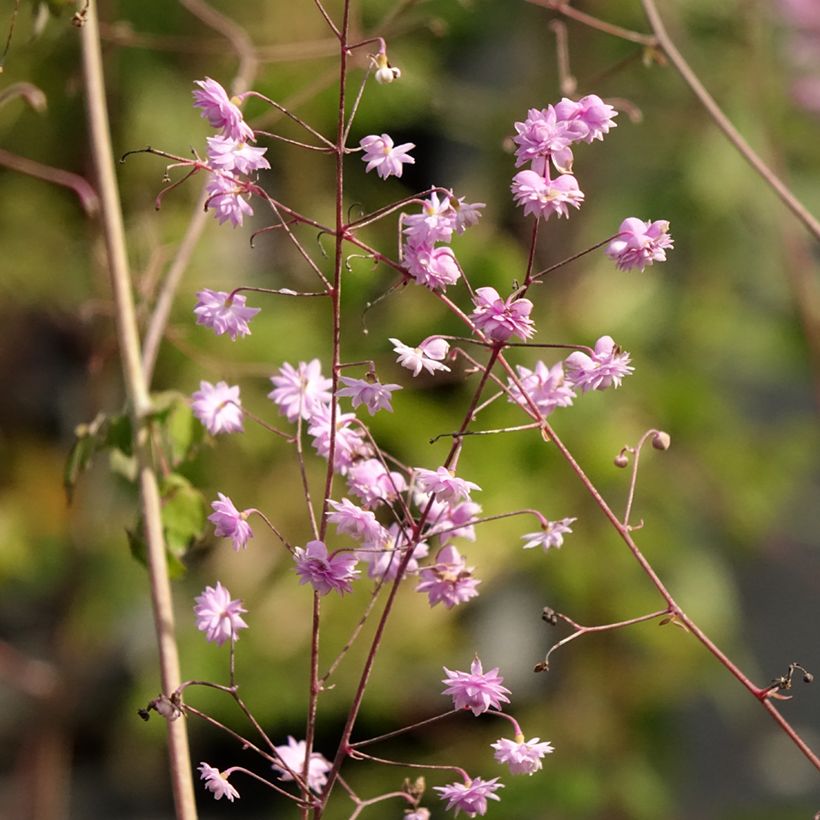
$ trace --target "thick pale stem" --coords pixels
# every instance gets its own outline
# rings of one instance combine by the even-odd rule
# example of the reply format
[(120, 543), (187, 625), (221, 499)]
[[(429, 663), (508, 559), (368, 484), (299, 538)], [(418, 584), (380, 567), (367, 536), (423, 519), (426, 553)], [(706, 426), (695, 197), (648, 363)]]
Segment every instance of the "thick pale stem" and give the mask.
[[(180, 685), (179, 663), (175, 639), (171, 592), (166, 563), (159, 492), (156, 477), (151, 464), (146, 419), (150, 406), (150, 398), (140, 360), (140, 349), (117, 183), (115, 175), (105, 94), (96, 4), (93, 0), (88, 5), (81, 37), (88, 121), (93, 160), (98, 182), (109, 271), (116, 308), (117, 325), (124, 379), (133, 421), (135, 453), (138, 461), (138, 476), (146, 538), (154, 617), (158, 644), (163, 693), (170, 694)], [(197, 820), (185, 721), (168, 721), (170, 765), (177, 820)]]

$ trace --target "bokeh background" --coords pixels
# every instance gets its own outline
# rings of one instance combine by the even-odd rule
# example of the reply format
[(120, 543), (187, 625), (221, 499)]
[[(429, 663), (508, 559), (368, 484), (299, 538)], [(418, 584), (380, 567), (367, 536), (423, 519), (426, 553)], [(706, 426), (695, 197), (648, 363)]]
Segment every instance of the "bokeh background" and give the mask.
[[(670, 432), (672, 449), (644, 457), (636, 503), (640, 544), (687, 612), (758, 682), (768, 681), (796, 660), (820, 674), (817, 622), (820, 581), (817, 412), (820, 380), (817, 245), (728, 145), (671, 68), (643, 64), (639, 47), (568, 22), (569, 52), (578, 90), (620, 101), (618, 126), (603, 143), (579, 146), (575, 170), (587, 198), (580, 212), (544, 226), (536, 263), (541, 268), (610, 236), (625, 216), (669, 220), (676, 245), (666, 265), (618, 273), (600, 251), (560, 269), (535, 291), (538, 341), (590, 344), (607, 333), (632, 353), (637, 372), (616, 392), (588, 395), (553, 417), (556, 429), (616, 510), (624, 501), (627, 477), (611, 459), (651, 426)], [(506, 778), (487, 745), (507, 731), (497, 720), (459, 716), (373, 750), (389, 758), (458, 765), (508, 784), (491, 816), (540, 820), (694, 818), (804, 820), (820, 808), (818, 775), (745, 691), (683, 630), (649, 624), (579, 640), (555, 654), (550, 673), (534, 675), (531, 668), (566, 630), (548, 628), (539, 617), (547, 604), (588, 625), (620, 620), (659, 608), (657, 595), (553, 448), (521, 433), (469, 440), (458, 471), (484, 488), (479, 498), (487, 515), (532, 505), (551, 517), (578, 516), (561, 552), (522, 552), (520, 536), (534, 527), (523, 518), (485, 524), (475, 544), (460, 544), (482, 581), (480, 598), (454, 611), (432, 610), (409, 586), (402, 594), (364, 705), (357, 736), (375, 735), (444, 710), (442, 665), (465, 670), (476, 651), (487, 666), (500, 665), (525, 733), (552, 741), (557, 750), (533, 778)], [(125, 530), (134, 528), (136, 499), (123, 463), (100, 454), (67, 503), (61, 477), (76, 425), (122, 409), (123, 394), (99, 221), (86, 216), (71, 191), (0, 168), (0, 318), (0, 817), (31, 818), (171, 818), (162, 721), (141, 722), (136, 710), (157, 694), (158, 680), (146, 572), (130, 555)], [(524, 268), (530, 227), (510, 202), (512, 122), (561, 97), (551, 12), (519, 0), (405, 2), (355, 2), (354, 27), (388, 36), (390, 59), (404, 74), (394, 86), (369, 85), (351, 138), (384, 131), (418, 146), (401, 182), (365, 176), (358, 156), (348, 159), (348, 202), (367, 211), (436, 183), (487, 205), (481, 224), (453, 244), (472, 281), (507, 291)], [(663, 9), (673, 36), (733, 120), (814, 212), (820, 214), (820, 143), (816, 105), (820, 76), (816, 4), (797, 2), (681, 0)], [(267, 233), (250, 248), (250, 232), (271, 223), (261, 205), (243, 230), (208, 222), (184, 278), (154, 379), (154, 389), (193, 393), (201, 379), (240, 382), (245, 406), (276, 424), (268, 379), (283, 362), (329, 357), (327, 306), (316, 300), (250, 299), (263, 308), (250, 337), (233, 344), (192, 323), (196, 289), (250, 285), (312, 289), (310, 272), (281, 238)], [(303, 735), (311, 595), (295, 583), (288, 556), (260, 524), (248, 551), (238, 556), (209, 529), (183, 559), (188, 571), (174, 582), (184, 677), (226, 680), (227, 656), (194, 630), (193, 596), (219, 578), (250, 610), (237, 657), (243, 696), (276, 740)], [(192, 81), (207, 75), (229, 84), (238, 64), (229, 43), (176, 2), (101, 2), (109, 99), (116, 153), (151, 145), (184, 155), (210, 133), (190, 104)], [(406, 463), (436, 467), (448, 445), (427, 440), (456, 427), (471, 390), (463, 376), (412, 381), (394, 362), (388, 335), (415, 345), (429, 333), (460, 331), (431, 296), (417, 287), (386, 298), (362, 318), (363, 308), (395, 281), (388, 270), (354, 258), (345, 284), (346, 359), (375, 358), (382, 380), (403, 383), (393, 414), (372, 420), (380, 444)], [(91, 175), (77, 36), (59, 2), (22, 6), (0, 87), (26, 80), (43, 89), (49, 108), (38, 114), (17, 100), (0, 109), (2, 149), (83, 176)], [(329, 134), (334, 118), (334, 48), (312, 2), (213, 3), (247, 29), (261, 56), (255, 87)], [(297, 544), (308, 538), (292, 451), (262, 429), (250, 424), (246, 434), (204, 444), (183, 471), (209, 502), (221, 490), (243, 507), (259, 507)], [(118, 168), (136, 291), (144, 319), (197, 203), (198, 180), (178, 189), (154, 209), (164, 161), (140, 154)], [(265, 184), (274, 196), (329, 222), (332, 218), (332, 162), (272, 143)], [(352, 651), (322, 702), (318, 749), (331, 756), (365, 644)], [(237, 780), (243, 799), (233, 806), (199, 791), (202, 817), (292, 817), (292, 810), (255, 783)], [(324, 663), (344, 641), (369, 595), (362, 583), (352, 597), (325, 601)], [(211, 727), (191, 721), (192, 759), (224, 768), (249, 757)], [(816, 749), (820, 744), (820, 689), (798, 682), (783, 711)], [(352, 763), (344, 773), (363, 796), (398, 787), (407, 771)], [(588, 2), (578, 7), (646, 32), (638, 0)], [(245, 110), (251, 120), (293, 137), (294, 131), (255, 101)], [(238, 718), (225, 700), (200, 692), (191, 701), (226, 721)], [(480, 420), (485, 428), (521, 423), (511, 407), (498, 402)], [(396, 250), (396, 222), (388, 220), (366, 236), (389, 255)], [(363, 816), (398, 818), (400, 805), (388, 802)], [(304, 231), (299, 236), (324, 266), (319, 239)], [(510, 358), (531, 365), (536, 353), (519, 351)], [(445, 815), (431, 791), (425, 804)]]

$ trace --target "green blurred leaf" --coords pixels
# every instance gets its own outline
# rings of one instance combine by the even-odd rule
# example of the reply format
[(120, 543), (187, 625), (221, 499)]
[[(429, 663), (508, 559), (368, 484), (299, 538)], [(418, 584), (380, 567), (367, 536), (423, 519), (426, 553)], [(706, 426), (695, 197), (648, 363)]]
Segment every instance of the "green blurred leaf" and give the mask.
[(163, 500), (162, 517), (167, 549), (174, 558), (181, 558), (195, 542), (203, 537), (207, 511), (206, 502), (201, 492), (195, 488), (183, 477), (177, 474), (171, 474), (163, 479), (161, 490)]

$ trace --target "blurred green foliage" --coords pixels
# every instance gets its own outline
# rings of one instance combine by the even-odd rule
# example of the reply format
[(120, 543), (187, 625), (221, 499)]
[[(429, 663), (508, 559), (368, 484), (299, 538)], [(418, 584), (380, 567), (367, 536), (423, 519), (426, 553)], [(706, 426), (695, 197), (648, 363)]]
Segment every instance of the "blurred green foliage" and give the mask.
[[(569, 48), (579, 91), (624, 100), (618, 126), (604, 142), (578, 148), (575, 169), (587, 201), (571, 218), (542, 225), (536, 267), (545, 267), (611, 235), (625, 216), (670, 220), (676, 245), (667, 263), (639, 272), (617, 272), (600, 251), (554, 272), (534, 292), (537, 342), (590, 344), (607, 333), (632, 354), (636, 372), (619, 391), (588, 395), (553, 416), (557, 431), (617, 511), (628, 481), (611, 459), (651, 426), (669, 431), (673, 448), (642, 460), (635, 515), (645, 523), (638, 542), (687, 612), (759, 682), (774, 678), (796, 659), (818, 672), (818, 439), (812, 370), (795, 282), (817, 283), (817, 249), (722, 138), (670, 68), (642, 66), (636, 46), (569, 24)], [(549, 517), (578, 516), (573, 534), (559, 553), (521, 552), (520, 535), (535, 528), (521, 517), (488, 523), (463, 551), (482, 579), (480, 598), (453, 612), (432, 609), (408, 587), (401, 595), (365, 700), (357, 737), (384, 732), (442, 711), (441, 666), (463, 670), (477, 651), (487, 666), (501, 665), (525, 734), (551, 740), (557, 749), (534, 778), (510, 778), (492, 815), (507, 818), (807, 818), (820, 801), (816, 775), (744, 691), (684, 631), (651, 623), (576, 641), (553, 655), (550, 673), (534, 675), (531, 668), (563, 633), (540, 622), (541, 607), (550, 605), (587, 625), (617, 621), (659, 608), (654, 590), (556, 452), (534, 434), (516, 433), (467, 440), (458, 472), (484, 487), (479, 499), (488, 515), (533, 506)], [(74, 502), (67, 506), (60, 479), (76, 425), (123, 412), (123, 396), (99, 224), (85, 219), (71, 191), (2, 170), (4, 351), (0, 359), (0, 617), (8, 687), (0, 701), (5, 796), (12, 807), (71, 801), (72, 817), (170, 817), (161, 721), (139, 722), (135, 711), (157, 694), (158, 680), (146, 575), (129, 553), (126, 531), (138, 535), (135, 492), (121, 469), (112, 471), (92, 438), (73, 453)], [(525, 268), (530, 227), (510, 203), (512, 122), (560, 98), (549, 12), (518, 0), (412, 3), (384, 30), (401, 82), (367, 88), (350, 140), (385, 131), (418, 147), (402, 181), (366, 177), (356, 154), (347, 162), (348, 203), (367, 212), (435, 183), (487, 205), (481, 224), (453, 244), (470, 281), (507, 291)], [(169, 398), (161, 423), (170, 454), (166, 530), (189, 570), (175, 585), (184, 677), (226, 680), (227, 652), (207, 644), (192, 623), (193, 596), (219, 578), (249, 609), (237, 661), (243, 696), (275, 740), (304, 734), (311, 595), (295, 584), (289, 556), (260, 524), (246, 554), (207, 534), (187, 549), (217, 491), (229, 494), (240, 508), (258, 507), (297, 545), (309, 538), (294, 453), (281, 439), (250, 423), (246, 434), (205, 443), (178, 400)], [(251, 225), (237, 231), (210, 221), (183, 282), (154, 380), (154, 390), (190, 394), (202, 379), (240, 382), (245, 406), (274, 425), (285, 426), (265, 396), (281, 363), (329, 357), (328, 312), (324, 301), (250, 297), (262, 309), (250, 337), (232, 344), (191, 321), (196, 290), (244, 285), (314, 289), (315, 280), (292, 246), (276, 232), (247, 238), (269, 222), (260, 202)], [(816, 120), (789, 103), (784, 30), (768, 2), (688, 0), (663, 11), (680, 45), (727, 112), (816, 214), (820, 212), (820, 150)], [(228, 84), (237, 64), (228, 42), (174, 3), (125, 0), (101, 6), (114, 143), (118, 153), (150, 145), (181, 155), (203, 148), (208, 129), (190, 105), (191, 83), (205, 74)], [(449, 444), (428, 439), (457, 427), (475, 378), (412, 379), (395, 365), (388, 335), (414, 345), (431, 333), (462, 330), (425, 291), (410, 287), (363, 311), (396, 280), (385, 268), (352, 258), (344, 286), (345, 360), (375, 359), (381, 379), (406, 387), (371, 425), (380, 444), (404, 463), (435, 468)], [(89, 172), (77, 35), (64, 14), (35, 27), (21, 12), (2, 82), (32, 81), (48, 95), (48, 112), (38, 116), (17, 100), (0, 109), (0, 137), (4, 150), (83, 175)], [(333, 43), (312, 3), (213, 3), (245, 26), (266, 57), (253, 86), (329, 134), (336, 119)], [(154, 211), (163, 160), (137, 154), (119, 168), (136, 290), (144, 320), (198, 196), (198, 181), (176, 190)], [(484, 777), (503, 776), (487, 745), (506, 731), (498, 721), (460, 716), (373, 750), (390, 758), (461, 766)], [(333, 160), (272, 142), (265, 185), (274, 197), (327, 223), (333, 222)], [(322, 701), (318, 749), (331, 755), (367, 644), (357, 642)], [(369, 598), (365, 583), (349, 597), (323, 600), (322, 664), (342, 646)], [(234, 744), (204, 724), (190, 723), (193, 757), (223, 767), (245, 760)], [(344, 775), (363, 796), (399, 787), (405, 771), (351, 763)], [(817, 692), (799, 687), (783, 712), (817, 746)], [(256, 785), (240, 782), (242, 816), (279, 817), (282, 810)], [(616, 23), (645, 31), (638, 2), (582, 4)], [(396, 0), (355, 3), (354, 28), (367, 33), (397, 7)], [(245, 109), (254, 124), (290, 137), (301, 136), (294, 126), (253, 100)], [(497, 401), (479, 418), (483, 429), (522, 423), (509, 404)], [(397, 224), (389, 218), (363, 234), (376, 247), (395, 254)], [(232, 723), (236, 710), (212, 692), (198, 692), (190, 701)], [(298, 228), (297, 235), (327, 272), (330, 242)], [(228, 811), (200, 793), (203, 818)], [(324, 464), (311, 459), (308, 476), (319, 493)], [(390, 802), (365, 814), (376, 819), (401, 815)], [(45, 661), (51, 677), (38, 689), (34, 660)], [(538, 353), (519, 349), (509, 359), (531, 365)], [(363, 75), (360, 54), (350, 86)]]

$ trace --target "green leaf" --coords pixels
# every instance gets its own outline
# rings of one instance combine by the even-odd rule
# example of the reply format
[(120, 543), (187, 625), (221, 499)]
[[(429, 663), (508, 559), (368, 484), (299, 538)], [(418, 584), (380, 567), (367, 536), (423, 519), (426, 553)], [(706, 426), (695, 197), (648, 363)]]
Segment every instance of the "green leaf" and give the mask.
[(168, 414), (165, 423), (164, 428), (172, 463), (175, 467), (192, 459), (205, 439), (205, 428), (194, 415), (185, 397), (180, 395)]
[(161, 490), (163, 500), (162, 517), (167, 549), (171, 555), (177, 558), (183, 557), (194, 543), (203, 537), (207, 512), (207, 506), (204, 496), (182, 476), (178, 474), (171, 474), (163, 479)]
[(75, 440), (69, 452), (64, 469), (63, 482), (69, 504), (72, 502), (74, 490), (80, 474), (90, 468), (94, 455), (103, 447), (107, 428), (108, 419), (104, 413), (99, 413), (92, 422), (85, 424), (79, 424), (75, 429)]

